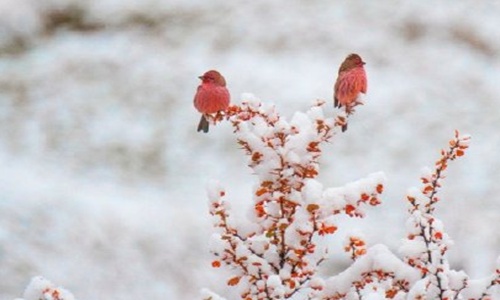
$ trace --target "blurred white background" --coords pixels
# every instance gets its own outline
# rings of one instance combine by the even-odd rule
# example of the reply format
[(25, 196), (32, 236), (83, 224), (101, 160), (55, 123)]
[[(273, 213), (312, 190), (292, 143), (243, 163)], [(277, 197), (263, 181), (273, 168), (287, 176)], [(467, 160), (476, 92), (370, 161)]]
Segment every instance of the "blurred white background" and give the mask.
[(478, 279), (491, 273), (500, 249), (500, 133), (500, 1), (452, 1), (312, 1), (84, 0), (0, 0), (0, 299), (19, 297), (32, 276), (40, 274), (72, 291), (78, 299), (194, 299), (203, 286), (225, 293), (225, 273), (211, 268), (208, 244), (212, 230), (205, 193), (206, 182), (211, 179), (223, 180), (234, 209), (242, 211), (251, 203), (252, 175), (227, 123), (213, 128), (208, 135), (195, 132), (199, 116), (191, 104), (201, 74), (209, 69), (218, 69), (226, 78), (234, 102), (241, 102), (240, 94), (249, 91), (264, 101), (273, 102), (287, 119), (297, 110), (306, 110), (317, 98), (332, 101), (332, 88), (340, 62), (353, 51), (365, 58), (369, 84), (365, 103), (351, 119), (348, 131), (323, 148), (321, 181), (327, 186), (337, 186), (381, 170), (389, 177), (382, 206), (369, 209), (367, 219), (340, 222), (341, 231), (331, 239), (331, 247), (339, 256), (325, 266), (325, 274), (335, 274), (347, 266), (348, 259), (339, 245), (351, 230), (363, 231), (370, 244), (385, 243), (397, 254), (407, 218), (405, 196), (408, 187), (418, 186), (421, 167), (431, 166), (456, 129), (472, 135), (472, 145), (466, 156), (450, 166), (437, 212), (456, 245), (449, 251), (452, 266)]

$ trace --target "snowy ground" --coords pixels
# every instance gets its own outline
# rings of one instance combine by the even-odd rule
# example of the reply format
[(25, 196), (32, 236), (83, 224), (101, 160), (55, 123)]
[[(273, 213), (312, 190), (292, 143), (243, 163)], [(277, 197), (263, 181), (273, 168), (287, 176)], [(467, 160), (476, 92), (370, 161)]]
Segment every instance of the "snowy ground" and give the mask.
[[(285, 117), (305, 108), (318, 98), (330, 101), (337, 67), (349, 52), (358, 52), (366, 60), (369, 85), (366, 103), (352, 119), (347, 132), (326, 148), (320, 178), (326, 186), (340, 185), (377, 171), (384, 171), (389, 180), (383, 205), (370, 211), (368, 219), (348, 224), (364, 232), (371, 244), (384, 243), (396, 252), (403, 234), (407, 208), (403, 197), (408, 188), (419, 184), (418, 177), (422, 166), (431, 165), (456, 130), (473, 135), (472, 146), (466, 156), (450, 166), (438, 212), (456, 245), (450, 252), (454, 268), (466, 270), (474, 279), (489, 274), (500, 251), (499, 224), (500, 136), (497, 131), (500, 123), (500, 3), (471, 1), (409, 2), (397, 5), (392, 1), (226, 1), (0, 0), (0, 279), (0, 299), (11, 299), (20, 295), (32, 276), (42, 275), (72, 291), (78, 299), (194, 299), (201, 287), (224, 291), (223, 272), (212, 270), (207, 249), (211, 230), (204, 187), (212, 177), (224, 181), (235, 209), (248, 204), (253, 180), (227, 123), (212, 129), (208, 136), (194, 132), (199, 116), (191, 105), (199, 74), (214, 67), (225, 75), (234, 102), (239, 102), (241, 93), (251, 92), (264, 101), (274, 102)], [(334, 273), (344, 268), (345, 256), (340, 265), (330, 264), (326, 273)], [(334, 237), (332, 247), (343, 239), (344, 230)]]

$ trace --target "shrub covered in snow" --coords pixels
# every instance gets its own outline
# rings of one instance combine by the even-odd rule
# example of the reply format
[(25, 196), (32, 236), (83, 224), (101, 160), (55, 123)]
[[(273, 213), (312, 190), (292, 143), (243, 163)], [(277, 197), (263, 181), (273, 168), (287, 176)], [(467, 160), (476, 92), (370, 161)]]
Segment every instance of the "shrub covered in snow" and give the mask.
[[(470, 137), (456, 132), (447, 149), (443, 150), (433, 170), (427, 171), (421, 178), (423, 188), (410, 190), (407, 198), (410, 204), (407, 236), (401, 248), (402, 260), (383, 245), (368, 247), (360, 236), (350, 236), (343, 249), (352, 257), (353, 264), (343, 272), (329, 278), (323, 278), (319, 273), (320, 266), (328, 257), (327, 248), (319, 241), (326, 235), (335, 234), (339, 226), (337, 215), (364, 218), (366, 207), (380, 205), (385, 182), (384, 173), (377, 173), (339, 187), (325, 188), (316, 178), (320, 172), (319, 163), (323, 145), (331, 140), (347, 120), (347, 116), (340, 114), (335, 118), (325, 118), (323, 111), (324, 102), (319, 101), (306, 113), (296, 113), (290, 122), (280, 116), (272, 105), (265, 104), (247, 94), (242, 106), (232, 105), (225, 114), (219, 113), (211, 118), (216, 123), (225, 119), (232, 123), (239, 144), (249, 158), (248, 163), (258, 179), (253, 195), (253, 204), (248, 222), (235, 222), (229, 204), (224, 200), (225, 192), (221, 182), (212, 182), (209, 187), (210, 213), (214, 216), (216, 232), (213, 236), (212, 251), (215, 257), (212, 263), (213, 268), (228, 267), (232, 275), (227, 281), (227, 285), (235, 288), (242, 299), (490, 299), (500, 283), (500, 268), (489, 278), (472, 282), (464, 272), (451, 270), (445, 255), (452, 243), (445, 232), (442, 222), (433, 215), (438, 198), (437, 194), (449, 162), (463, 155), (469, 144)], [(204, 290), (204, 299), (224, 299), (211, 291)]]

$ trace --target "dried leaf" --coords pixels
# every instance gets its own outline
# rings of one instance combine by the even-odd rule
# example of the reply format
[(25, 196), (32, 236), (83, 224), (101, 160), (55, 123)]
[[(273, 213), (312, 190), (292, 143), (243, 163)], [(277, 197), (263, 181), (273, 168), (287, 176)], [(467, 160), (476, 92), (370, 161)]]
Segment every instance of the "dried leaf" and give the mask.
[(238, 284), (240, 280), (240, 278), (241, 277), (238, 276), (234, 277), (228, 280), (227, 284), (230, 286), (234, 286)]
[(310, 213), (314, 213), (315, 211), (319, 209), (319, 205), (315, 204), (309, 204), (307, 207), (307, 211)]

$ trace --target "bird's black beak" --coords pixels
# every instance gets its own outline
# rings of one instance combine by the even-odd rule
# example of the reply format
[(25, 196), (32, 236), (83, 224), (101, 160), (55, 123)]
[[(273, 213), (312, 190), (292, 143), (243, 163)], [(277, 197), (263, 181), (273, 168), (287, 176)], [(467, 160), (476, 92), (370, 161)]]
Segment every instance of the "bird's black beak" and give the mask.
[(199, 79), (203, 80), (203, 76), (198, 76)]
[(362, 65), (365, 65), (366, 63), (367, 62), (362, 62)]

